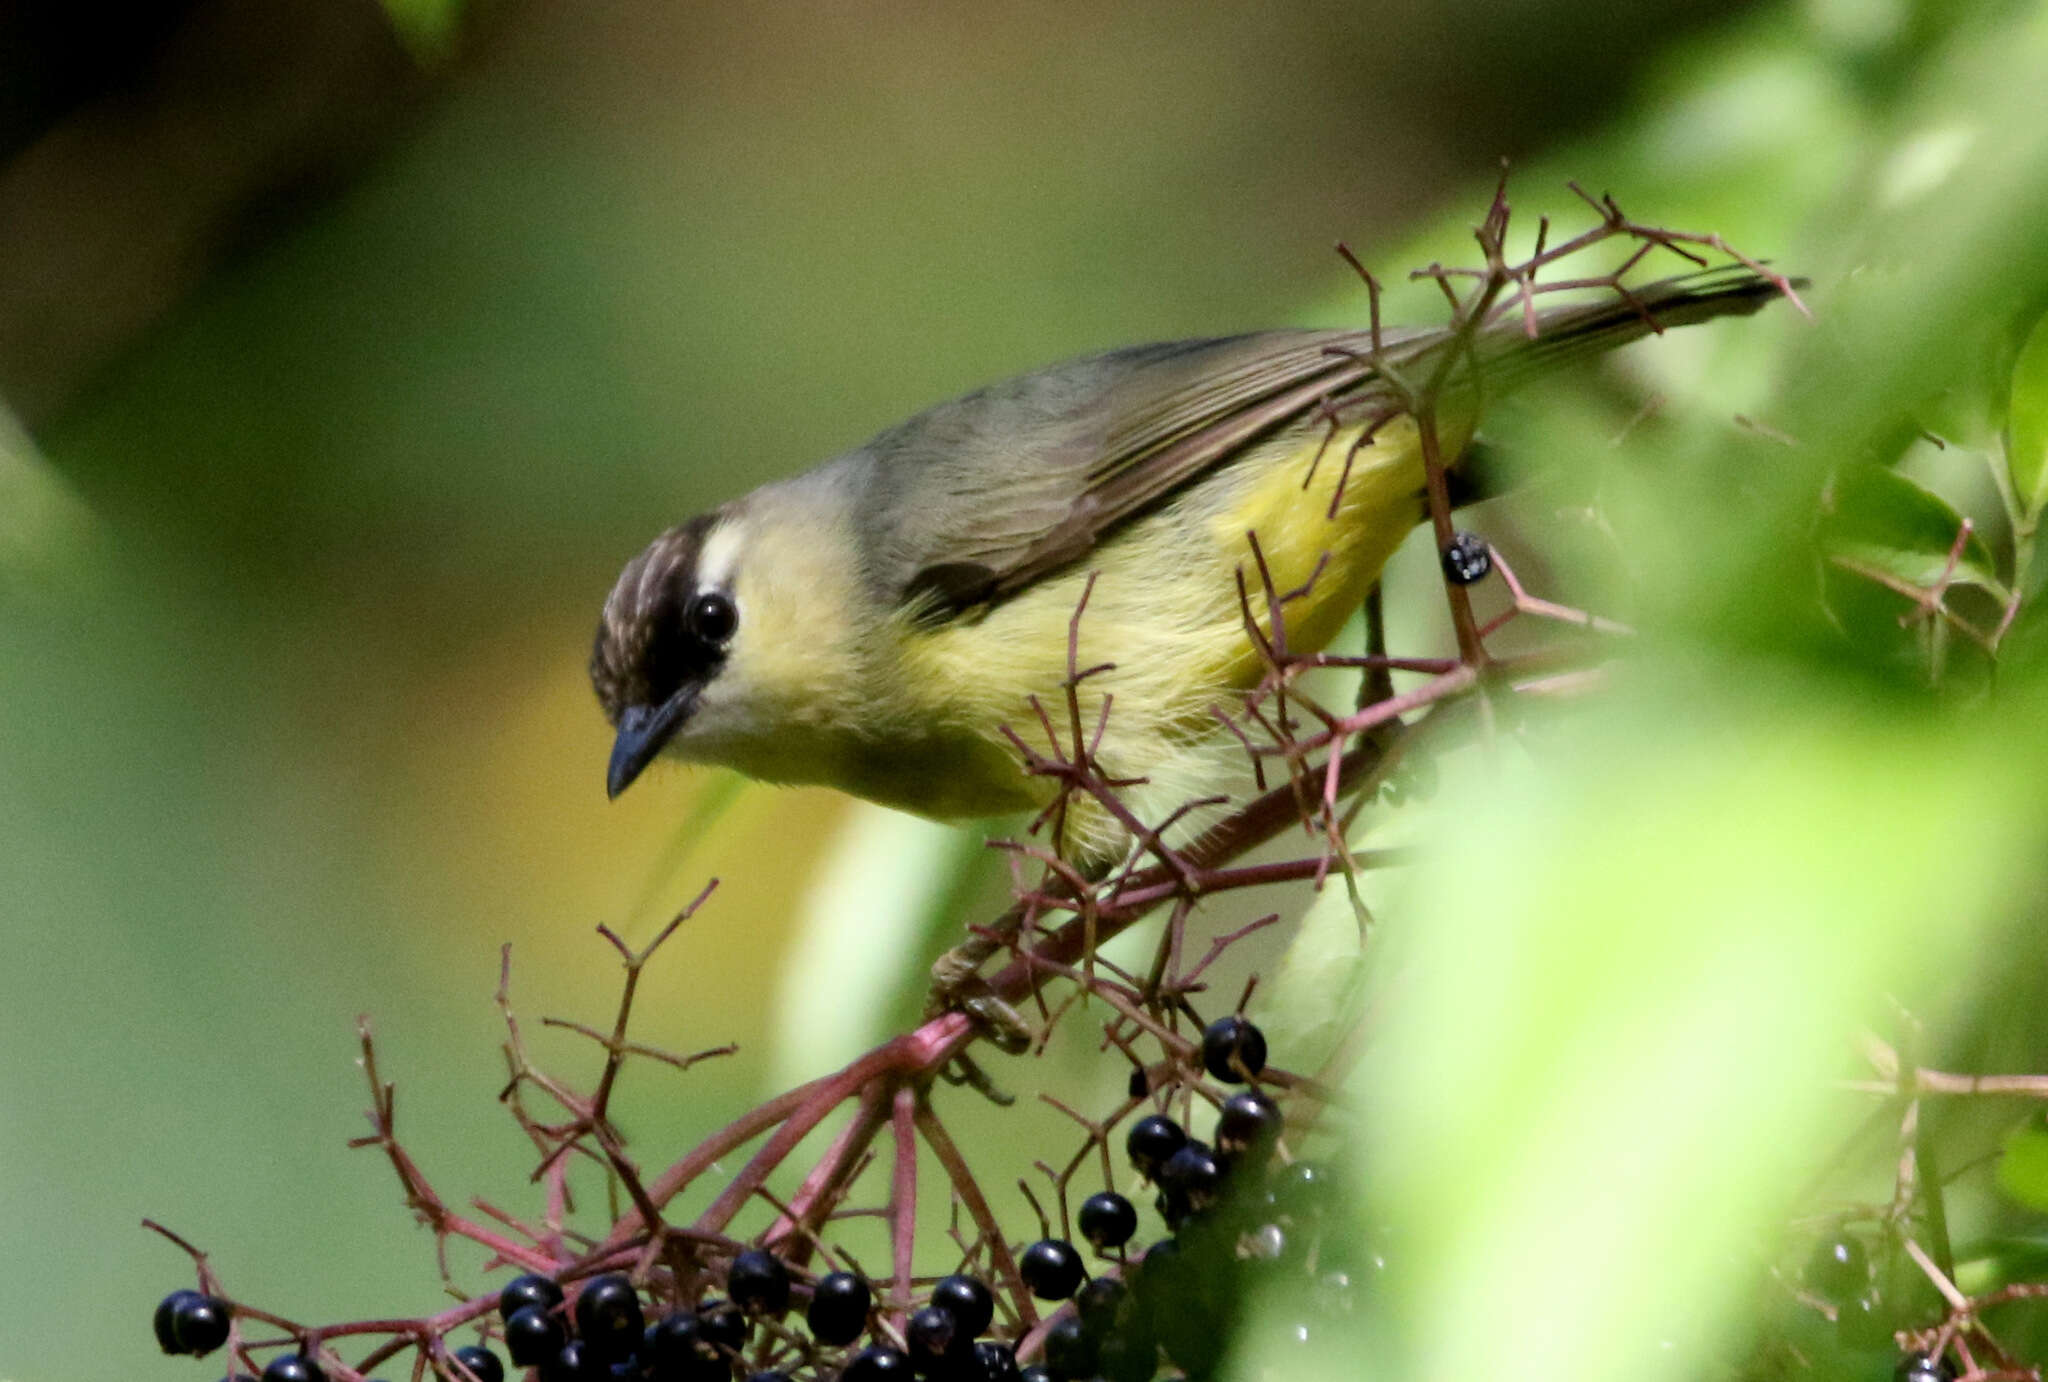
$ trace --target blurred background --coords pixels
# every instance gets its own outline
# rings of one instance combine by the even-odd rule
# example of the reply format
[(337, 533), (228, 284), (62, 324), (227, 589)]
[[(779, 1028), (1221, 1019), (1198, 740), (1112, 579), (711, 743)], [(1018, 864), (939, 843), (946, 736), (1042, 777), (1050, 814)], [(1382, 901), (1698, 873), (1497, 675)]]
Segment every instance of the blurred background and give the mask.
[[(583, 671), (597, 609), (618, 566), (661, 527), (985, 380), (1111, 344), (1363, 317), (1363, 294), (1330, 246), (1341, 238), (1388, 277), (1458, 244), (1507, 156), (1529, 198), (1565, 208), (1564, 177), (1614, 191), (1631, 211), (1812, 268), (1872, 204), (1857, 188), (1959, 156), (1920, 115), (1930, 71), (2038, 28), (2027, 5), (1875, 1), (1400, 0), (1266, 5), (679, 3), (651, 0), (216, 0), (23, 4), (0, 13), (0, 864), (0, 1214), (16, 1265), (0, 1330), (0, 1378), (59, 1381), (187, 1366), (155, 1358), (142, 1317), (188, 1270), (138, 1219), (165, 1218), (278, 1309), (321, 1319), (430, 1309), (434, 1266), (375, 1155), (342, 1146), (364, 1129), (354, 1019), (374, 1017), (407, 1139), (448, 1194), (520, 1197), (526, 1150), (496, 1105), (500, 944), (522, 1012), (605, 1018), (619, 974), (594, 925), (642, 938), (714, 875), (723, 885), (650, 978), (641, 1036), (681, 1050), (739, 1041), (741, 1056), (639, 1094), (633, 1135), (672, 1147), (871, 1040), (904, 995), (792, 1000), (793, 939), (847, 922), (848, 860), (942, 850), (931, 832), (815, 791), (773, 791), (672, 769), (608, 805), (601, 784), (609, 738)], [(913, 933), (874, 942), (895, 982), (922, 972), (930, 942)], [(1952, 98), (1987, 125), (2014, 91), (1988, 78)], [(109, 1325), (80, 1337), (82, 1301)]]

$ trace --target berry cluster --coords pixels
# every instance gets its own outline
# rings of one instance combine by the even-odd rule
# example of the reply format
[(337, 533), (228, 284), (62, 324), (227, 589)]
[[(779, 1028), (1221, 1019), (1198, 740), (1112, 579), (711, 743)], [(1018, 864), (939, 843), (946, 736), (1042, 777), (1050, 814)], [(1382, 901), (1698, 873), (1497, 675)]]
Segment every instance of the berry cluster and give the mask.
[[(804, 1314), (809, 1340), (779, 1324), (800, 1288), (781, 1257), (752, 1248), (735, 1256), (726, 1272), (726, 1296), (667, 1311), (652, 1323), (630, 1278), (613, 1272), (584, 1281), (571, 1309), (565, 1306), (563, 1289), (548, 1277), (527, 1274), (507, 1285), (498, 1300), (504, 1338), (515, 1365), (534, 1368), (539, 1382), (724, 1382), (748, 1368), (744, 1355), (758, 1327), (774, 1335), (761, 1366), (745, 1373), (750, 1382), (789, 1382), (794, 1367), (831, 1358), (871, 1330), (874, 1292), (865, 1279), (848, 1271), (828, 1271), (809, 1285)], [(1010, 1346), (978, 1338), (993, 1322), (996, 1301), (989, 1285), (974, 1276), (945, 1277), (931, 1290), (930, 1303), (910, 1317), (903, 1347), (877, 1343), (846, 1356), (835, 1370), (850, 1382), (882, 1382), (901, 1377), (942, 1377), (967, 1382), (1018, 1382), (1019, 1370)]]
[[(203, 1356), (221, 1346), (229, 1337), (232, 1309), (226, 1301), (192, 1290), (177, 1290), (169, 1294), (157, 1305), (153, 1319), (154, 1333), (164, 1354)], [(505, 1382), (505, 1369), (495, 1354), (481, 1345), (454, 1349), (450, 1356), (460, 1367), (449, 1372), (459, 1382)], [(316, 1359), (297, 1352), (275, 1357), (264, 1369), (261, 1382), (326, 1382), (326, 1374)], [(245, 1374), (232, 1373), (222, 1382), (258, 1382)], [(561, 1291), (549, 1283), (558, 1302)], [(531, 1276), (521, 1281), (545, 1281)]]
[[(841, 1374), (845, 1382), (886, 1382), (911, 1376), (955, 1382), (1020, 1382), (1021, 1373), (1013, 1346), (981, 1337), (994, 1322), (995, 1298), (989, 1285), (971, 1274), (953, 1274), (942, 1279), (932, 1288), (927, 1304), (910, 1315), (904, 1333), (904, 1348), (876, 1343), (854, 1354)], [(850, 1298), (854, 1286), (860, 1286), (859, 1302), (835, 1307), (835, 1318), (852, 1323), (848, 1335), (858, 1334), (866, 1308), (866, 1287), (846, 1273), (834, 1274), (847, 1283), (840, 1290)], [(809, 1317), (814, 1334), (821, 1338), (819, 1320)]]
[[(565, 1307), (563, 1288), (549, 1277), (527, 1274), (512, 1281), (499, 1295), (499, 1309), (506, 1346), (515, 1365), (534, 1368), (542, 1382), (622, 1382), (626, 1379), (648, 1379), (652, 1382), (709, 1382), (730, 1377), (757, 1319), (779, 1317), (788, 1307), (791, 1280), (781, 1262), (770, 1254), (751, 1250), (736, 1257), (728, 1270), (728, 1300), (706, 1299), (692, 1309), (674, 1309), (649, 1324), (637, 1289), (625, 1274), (607, 1273), (583, 1281), (572, 1310)], [(764, 1379), (787, 1374), (763, 1372)]]
[(1158, 1188), (1154, 1205), (1172, 1234), (1156, 1242), (1092, 1306), (1084, 1300), (1064, 1339), (1058, 1323), (1046, 1341), (1049, 1364), (1064, 1347), (1075, 1353), (1069, 1377), (1102, 1376), (1112, 1382), (1141, 1382), (1153, 1374), (1155, 1347), (1192, 1377), (1213, 1373), (1248, 1301), (1275, 1284), (1295, 1283), (1304, 1312), (1296, 1332), (1352, 1309), (1355, 1234), (1323, 1231), (1343, 1224), (1335, 1177), (1312, 1161), (1274, 1162), (1281, 1129), (1280, 1111), (1269, 1097), (1249, 1089), (1224, 1101), (1212, 1145), (1191, 1137), (1179, 1123), (1160, 1113), (1141, 1118), (1127, 1133), (1125, 1146), (1132, 1165)]
[[(1214, 1371), (1234, 1320), (1239, 1277), (1317, 1261), (1288, 1245), (1314, 1242), (1329, 1178), (1307, 1162), (1272, 1167), (1283, 1127), (1275, 1100), (1252, 1086), (1222, 1098), (1212, 1144), (1197, 1140), (1165, 1112), (1148, 1112), (1127, 1128), (1123, 1143), (1133, 1168), (1156, 1188), (1156, 1209), (1173, 1236), (1154, 1242), (1140, 1259), (1126, 1254), (1141, 1225), (1138, 1207), (1115, 1189), (1087, 1195), (1074, 1214), (1075, 1235), (1103, 1266), (1092, 1277), (1083, 1246), (1050, 1234), (1023, 1247), (999, 1274), (1016, 1293), (998, 1325), (999, 1286), (966, 1270), (940, 1278), (920, 1300), (878, 1315), (876, 1286), (856, 1271), (829, 1270), (812, 1277), (773, 1250), (746, 1246), (705, 1264), (700, 1274), (725, 1294), (676, 1301), (673, 1274), (642, 1281), (616, 1270), (565, 1282), (537, 1272), (516, 1277), (496, 1296), (493, 1335), (514, 1368), (531, 1369), (536, 1382), (768, 1382), (838, 1378), (846, 1382), (1084, 1382), (1149, 1382), (1165, 1358), (1193, 1376)], [(204, 1354), (227, 1341), (232, 1307), (212, 1295), (179, 1290), (158, 1306), (154, 1329), (166, 1352)], [(1208, 1024), (1199, 1045), (1202, 1070), (1225, 1085), (1249, 1086), (1266, 1068), (1267, 1042), (1258, 1027), (1234, 1014)], [(452, 1348), (436, 1343), (429, 1354), (435, 1371), (450, 1382), (506, 1382), (500, 1354), (481, 1344)], [(263, 1368), (262, 1382), (329, 1382), (316, 1351), (302, 1343)], [(1060, 1305), (1036, 1328), (1022, 1296)], [(1176, 1077), (1155, 1094), (1168, 1103), (1187, 1087)], [(1132, 1097), (1153, 1095), (1140, 1069)], [(805, 1330), (783, 1322), (793, 1308), (801, 1310)], [(1020, 1367), (1020, 1344), (1039, 1360)]]
[[(849, 1382), (880, 1382), (911, 1375), (941, 1382), (1149, 1382), (1164, 1360), (1196, 1378), (1213, 1374), (1224, 1354), (1247, 1290), (1291, 1269), (1312, 1274), (1316, 1308), (1349, 1309), (1350, 1278), (1321, 1238), (1321, 1223), (1332, 1204), (1332, 1177), (1309, 1162), (1272, 1165), (1283, 1127), (1278, 1104), (1258, 1089), (1245, 1089), (1222, 1101), (1213, 1144), (1202, 1142), (1164, 1112), (1143, 1116), (1125, 1133), (1125, 1152), (1133, 1168), (1156, 1188), (1155, 1207), (1171, 1232), (1135, 1259), (1125, 1252), (1141, 1226), (1138, 1208), (1124, 1195), (1109, 1189), (1084, 1198), (1074, 1217), (1078, 1234), (1111, 1268), (1091, 1277), (1083, 1252), (1068, 1239), (1047, 1236), (1017, 1254), (1018, 1277), (1036, 1299), (1072, 1303), (1052, 1316), (1039, 1339), (1039, 1363), (1020, 1370), (1006, 1345), (973, 1341), (993, 1318), (989, 1287), (969, 1276), (947, 1277), (908, 1322), (904, 1349), (877, 1344), (856, 1355), (842, 1375)], [(1200, 1053), (1206, 1072), (1223, 1083), (1246, 1084), (1266, 1066), (1265, 1035), (1243, 1017), (1227, 1016), (1207, 1026)]]

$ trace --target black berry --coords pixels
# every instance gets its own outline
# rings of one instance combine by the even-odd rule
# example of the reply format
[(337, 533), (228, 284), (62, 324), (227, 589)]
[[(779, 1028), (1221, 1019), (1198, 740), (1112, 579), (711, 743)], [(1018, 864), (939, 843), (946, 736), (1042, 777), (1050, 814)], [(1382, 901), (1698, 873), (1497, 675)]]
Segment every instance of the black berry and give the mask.
[(1133, 1167), (1148, 1178), (1153, 1177), (1160, 1166), (1187, 1142), (1187, 1135), (1180, 1125), (1164, 1115), (1149, 1115), (1131, 1126), (1126, 1138), (1126, 1151)]
[(624, 1274), (612, 1273), (592, 1278), (584, 1284), (576, 1302), (575, 1319), (577, 1332), (590, 1355), (607, 1362), (623, 1359), (633, 1353), (642, 1336), (644, 1318), (637, 1292)]
[(1846, 1234), (1836, 1234), (1817, 1244), (1806, 1266), (1804, 1274), (1806, 1284), (1814, 1294), (1831, 1303), (1838, 1304), (1853, 1299), (1868, 1284), (1869, 1268), (1867, 1252), (1859, 1240)]
[(504, 1382), (505, 1373), (501, 1360), (490, 1349), (480, 1346), (465, 1346), (454, 1351), (454, 1359), (479, 1382)]
[(168, 1355), (180, 1354), (188, 1351), (178, 1340), (175, 1325), (176, 1312), (186, 1302), (203, 1298), (198, 1291), (182, 1289), (165, 1296), (156, 1307), (153, 1316), (153, 1332), (162, 1352)]
[(582, 1340), (570, 1340), (559, 1349), (554, 1356), (539, 1365), (540, 1382), (593, 1382), (607, 1371), (605, 1367), (595, 1361)]
[(1079, 1254), (1070, 1242), (1059, 1239), (1044, 1239), (1033, 1244), (1018, 1258), (1019, 1273), (1036, 1297), (1046, 1300), (1060, 1300), (1071, 1296), (1083, 1279), (1084, 1267)]
[(842, 1382), (905, 1382), (912, 1375), (910, 1360), (902, 1351), (886, 1346), (872, 1346), (859, 1351), (847, 1365), (840, 1375)]
[(324, 1372), (315, 1361), (297, 1353), (276, 1357), (266, 1366), (262, 1375), (264, 1382), (325, 1382)]
[(565, 1297), (560, 1285), (550, 1278), (535, 1274), (527, 1274), (516, 1278), (502, 1289), (499, 1299), (499, 1312), (502, 1319), (509, 1319), (517, 1310), (529, 1306), (536, 1306), (546, 1312), (560, 1305)]
[(567, 1343), (567, 1331), (560, 1317), (539, 1306), (527, 1305), (517, 1309), (504, 1320), (503, 1331), (506, 1347), (514, 1365), (520, 1367), (540, 1367)]
[(950, 1311), (931, 1304), (914, 1312), (906, 1323), (905, 1340), (912, 1370), (920, 1377), (957, 1367), (964, 1355), (971, 1353), (970, 1338), (961, 1328), (958, 1320)]
[(1152, 1244), (1129, 1275), (1135, 1315), (1144, 1319), (1163, 1335), (1165, 1322), (1191, 1311), (1190, 1303), (1200, 1278), (1198, 1267), (1188, 1259), (1182, 1243), (1170, 1238)]
[(1282, 1130), (1282, 1117), (1276, 1102), (1257, 1090), (1245, 1090), (1231, 1095), (1222, 1106), (1216, 1130), (1216, 1145), (1221, 1152), (1260, 1164), (1270, 1153)]
[(1460, 531), (1454, 534), (1451, 542), (1441, 553), (1442, 568), (1448, 580), (1457, 585), (1472, 585), (1490, 573), (1493, 564), (1489, 544), (1478, 535), (1469, 531)]
[(1019, 1375), (1019, 1382), (1054, 1382), (1052, 1375), (1048, 1369), (1041, 1365), (1034, 1365), (1022, 1369)]
[(1205, 1029), (1202, 1044), (1202, 1063), (1211, 1076), (1224, 1083), (1244, 1083), (1255, 1077), (1265, 1068), (1267, 1049), (1264, 1035), (1257, 1027), (1240, 1016), (1232, 1015), (1215, 1020)]
[(1115, 1192), (1105, 1191), (1089, 1196), (1079, 1208), (1076, 1221), (1081, 1235), (1097, 1249), (1109, 1249), (1123, 1246), (1134, 1235), (1137, 1225), (1137, 1211), (1127, 1198)]
[(848, 1272), (832, 1272), (818, 1280), (805, 1317), (813, 1336), (821, 1342), (834, 1345), (845, 1345), (857, 1338), (864, 1329), (872, 1302), (871, 1291), (863, 1279)]
[(755, 1372), (749, 1375), (747, 1382), (792, 1382), (791, 1375), (787, 1372), (777, 1369), (768, 1369)]
[(1156, 1276), (1162, 1285), (1168, 1280), (1167, 1273), (1174, 1271), (1184, 1252), (1184, 1246), (1174, 1238), (1168, 1238), (1157, 1241), (1147, 1248), (1139, 1263), (1139, 1277), (1143, 1288), (1150, 1289)]
[(1128, 1293), (1123, 1283), (1114, 1277), (1103, 1276), (1089, 1280), (1077, 1292), (1074, 1298), (1076, 1311), (1086, 1327), (1099, 1338), (1108, 1334)]
[(979, 1382), (1023, 1382), (1017, 1362), (1014, 1348), (1007, 1344), (985, 1340), (974, 1344), (974, 1357), (978, 1368)]
[(705, 1337), (702, 1320), (694, 1311), (678, 1310), (658, 1321), (645, 1332), (641, 1357), (650, 1374), (661, 1382), (729, 1382), (730, 1373), (718, 1348)]
[(1145, 1097), (1150, 1091), (1150, 1083), (1148, 1073), (1142, 1065), (1133, 1069), (1128, 1079), (1127, 1088), (1128, 1098), (1137, 1099)]
[(1235, 1259), (1241, 1236), (1240, 1227), (1227, 1215), (1214, 1208), (1203, 1211), (1188, 1211), (1175, 1230), (1176, 1239), (1189, 1260), (1197, 1264), (1200, 1272), (1213, 1274), (1226, 1271)]
[(1168, 1207), (1167, 1218), (1175, 1220), (1213, 1206), (1221, 1194), (1226, 1175), (1226, 1166), (1213, 1150), (1199, 1141), (1191, 1141), (1172, 1156), (1159, 1170), (1157, 1179)]
[(205, 1356), (225, 1342), (229, 1332), (230, 1310), (225, 1302), (195, 1291), (186, 1290), (173, 1293), (158, 1306), (153, 1323), (158, 1342), (166, 1353)]
[(746, 1317), (737, 1306), (714, 1298), (701, 1303), (697, 1311), (700, 1332), (703, 1339), (714, 1347), (729, 1353), (737, 1352), (746, 1345), (751, 1326)]
[(1169, 1195), (1164, 1190), (1154, 1196), (1152, 1204), (1155, 1211), (1170, 1229), (1176, 1228), (1187, 1212), (1187, 1206), (1176, 1198)]
[(1954, 1382), (1957, 1375), (1953, 1366), (1944, 1356), (1933, 1356), (1923, 1353), (1911, 1353), (1903, 1357), (1894, 1372), (1894, 1382)]
[(1069, 1315), (1055, 1321), (1043, 1337), (1043, 1356), (1046, 1369), (1056, 1382), (1076, 1382), (1093, 1376), (1097, 1369), (1097, 1342), (1087, 1331), (1078, 1316)]
[(1123, 1330), (1102, 1339), (1098, 1347), (1097, 1373), (1108, 1382), (1151, 1382), (1157, 1369), (1158, 1345), (1151, 1335), (1142, 1331)]
[(790, 1291), (789, 1275), (783, 1263), (772, 1253), (757, 1249), (743, 1252), (735, 1257), (729, 1270), (727, 1288), (733, 1302), (748, 1313), (779, 1317), (787, 1310)]
[(1335, 1179), (1331, 1172), (1317, 1163), (1299, 1160), (1277, 1171), (1271, 1181), (1275, 1210), (1300, 1223), (1319, 1216), (1328, 1208), (1336, 1190)]
[(942, 1278), (932, 1289), (930, 1301), (932, 1305), (952, 1314), (963, 1338), (972, 1339), (986, 1331), (993, 1319), (994, 1301), (990, 1288), (978, 1278), (963, 1273)]
[(1260, 1225), (1244, 1236), (1241, 1252), (1247, 1263), (1258, 1264), (1277, 1262), (1286, 1255), (1290, 1246), (1290, 1240), (1285, 1231), (1277, 1224), (1268, 1222)]

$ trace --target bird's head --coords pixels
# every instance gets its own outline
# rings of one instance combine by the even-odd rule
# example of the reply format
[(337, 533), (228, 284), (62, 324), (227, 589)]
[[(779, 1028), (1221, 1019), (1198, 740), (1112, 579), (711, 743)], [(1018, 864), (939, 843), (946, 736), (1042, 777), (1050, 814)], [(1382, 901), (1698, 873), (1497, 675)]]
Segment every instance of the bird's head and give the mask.
[(877, 630), (884, 621), (860, 580), (860, 547), (852, 539), (840, 490), (823, 486), (769, 486), (663, 533), (625, 566), (603, 608), (591, 661), (592, 684), (616, 735), (606, 782), (615, 798), (659, 755), (724, 765), (765, 781), (843, 783), (840, 770), (848, 745), (874, 729), (879, 701), (866, 673), (876, 659)]
[(605, 602), (589, 667), (595, 692), (616, 735), (607, 775), (607, 793), (615, 798), (682, 732), (698, 712), (708, 688), (725, 667), (740, 621), (730, 567), (712, 543), (721, 515), (702, 515), (662, 534), (626, 565)]

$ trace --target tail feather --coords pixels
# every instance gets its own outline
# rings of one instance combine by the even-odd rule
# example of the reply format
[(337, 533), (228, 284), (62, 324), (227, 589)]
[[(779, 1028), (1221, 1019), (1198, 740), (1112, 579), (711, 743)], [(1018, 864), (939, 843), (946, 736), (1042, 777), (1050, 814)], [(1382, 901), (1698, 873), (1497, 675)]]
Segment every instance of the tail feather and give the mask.
[(1489, 386), (1518, 383), (1526, 377), (1588, 355), (1597, 354), (1663, 330), (1729, 316), (1750, 315), (1791, 288), (1805, 287), (1805, 279), (1778, 280), (1739, 264), (1666, 279), (1617, 293), (1602, 301), (1540, 310), (1535, 337), (1528, 337), (1523, 317), (1512, 309), (1482, 335), (1478, 353)]

